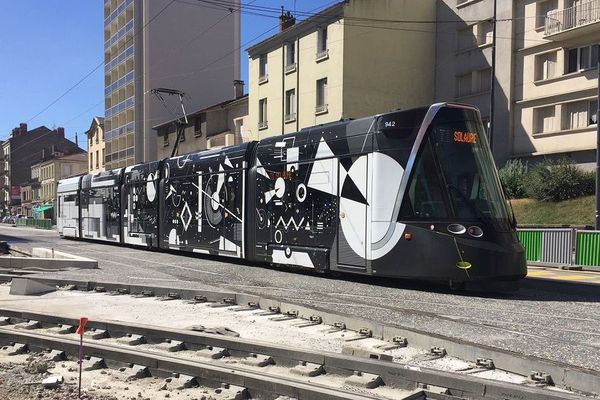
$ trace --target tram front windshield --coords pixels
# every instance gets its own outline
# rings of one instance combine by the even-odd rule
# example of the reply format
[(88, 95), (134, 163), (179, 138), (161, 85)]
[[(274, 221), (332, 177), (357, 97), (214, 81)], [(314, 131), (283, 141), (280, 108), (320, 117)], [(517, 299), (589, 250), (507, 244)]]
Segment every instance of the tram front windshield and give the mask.
[(445, 107), (439, 111), (431, 124), (420, 152), (417, 158), (414, 171), (408, 189), (403, 215), (405, 219), (446, 220), (451, 219), (462, 221), (476, 220), (493, 225), (498, 230), (511, 230), (510, 218), (500, 182), (483, 127), (478, 115), (474, 110)]
[(489, 220), (504, 225), (510, 220), (504, 196), (483, 126), (475, 112), (462, 109), (445, 108), (440, 110), (431, 127), (430, 135), (440, 167), (454, 216), (459, 219), (480, 219)]

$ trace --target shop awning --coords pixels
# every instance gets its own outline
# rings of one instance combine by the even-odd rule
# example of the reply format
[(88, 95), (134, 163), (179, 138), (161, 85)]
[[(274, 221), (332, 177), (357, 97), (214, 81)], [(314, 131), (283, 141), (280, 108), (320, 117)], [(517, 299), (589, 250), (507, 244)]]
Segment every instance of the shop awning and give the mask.
[(37, 213), (45, 211), (53, 208), (53, 205), (43, 205), (33, 209), (33, 212)]

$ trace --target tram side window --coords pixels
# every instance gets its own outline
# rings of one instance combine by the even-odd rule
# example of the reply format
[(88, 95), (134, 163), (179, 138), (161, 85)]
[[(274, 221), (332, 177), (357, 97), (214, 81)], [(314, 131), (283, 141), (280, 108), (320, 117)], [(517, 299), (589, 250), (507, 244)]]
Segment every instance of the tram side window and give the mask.
[(400, 218), (404, 220), (409, 219), (424, 220), (443, 219), (448, 218), (447, 210), (445, 206), (443, 193), (440, 179), (431, 147), (431, 143), (428, 141), (419, 157), (405, 194), (400, 214)]

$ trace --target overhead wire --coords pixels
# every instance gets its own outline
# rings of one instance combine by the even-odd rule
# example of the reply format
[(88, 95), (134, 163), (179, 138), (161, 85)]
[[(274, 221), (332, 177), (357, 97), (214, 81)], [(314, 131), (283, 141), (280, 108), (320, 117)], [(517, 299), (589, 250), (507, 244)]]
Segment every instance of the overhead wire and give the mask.
[[(86, 80), (94, 73), (101, 68), (105, 63), (104, 59), (102, 61), (80, 79), (54, 100), (40, 111), (26, 121), (28, 123), (46, 111), (55, 104)], [(160, 10), (150, 19), (136, 32), (129, 38), (120, 46), (119, 46), (117, 51), (119, 51), (131, 42), (135, 36), (139, 35), (144, 29), (164, 12), (168, 8), (175, 2), (175, 0), (171, 0)]]

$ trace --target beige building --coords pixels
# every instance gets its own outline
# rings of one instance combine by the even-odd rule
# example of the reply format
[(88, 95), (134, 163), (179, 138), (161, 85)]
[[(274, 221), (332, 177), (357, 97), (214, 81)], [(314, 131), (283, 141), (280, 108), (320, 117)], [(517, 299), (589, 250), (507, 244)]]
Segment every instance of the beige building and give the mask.
[[(243, 82), (235, 81), (235, 98), (197, 111), (188, 115), (188, 123), (180, 140), (177, 154), (182, 155), (209, 149), (238, 144), (248, 140), (248, 136), (245, 130), (245, 122), (248, 118), (248, 95), (243, 95)], [(157, 159), (170, 158), (177, 136), (176, 121), (168, 121), (153, 128), (157, 133)]]
[(409, 1), (405, 0), (351, 0), (335, 5), (295, 25), (291, 16), (282, 16), (282, 31), (249, 49), (249, 115), (246, 131), (252, 139), (296, 131), (305, 127), (330, 122), (349, 117), (354, 118), (430, 103), (434, 96), (434, 73), (431, 67), (435, 56), (435, 24), (402, 24), (402, 29), (398, 29), (398, 23), (387, 23), (374, 20), (435, 20), (436, 0)]
[(104, 171), (105, 159), (104, 123), (104, 118), (100, 117), (95, 117), (92, 122), (89, 130), (86, 132), (88, 144), (88, 172), (91, 174)]
[(59, 180), (76, 175), (83, 174), (88, 172), (88, 157), (86, 153), (78, 153), (58, 158), (54, 158), (32, 166), (32, 176), (33, 174), (33, 169), (39, 169), (40, 195), (38, 202), (45, 205), (54, 205), (56, 200), (57, 184)]
[(570, 157), (578, 163), (592, 167), (595, 161), (596, 138), (598, 73), (597, 69), (600, 38), (600, 0), (517, 0), (515, 4), (515, 60), (514, 101), (512, 137), (512, 155), (516, 157), (531, 157), (546, 155)]

